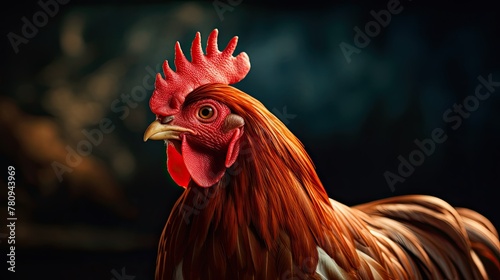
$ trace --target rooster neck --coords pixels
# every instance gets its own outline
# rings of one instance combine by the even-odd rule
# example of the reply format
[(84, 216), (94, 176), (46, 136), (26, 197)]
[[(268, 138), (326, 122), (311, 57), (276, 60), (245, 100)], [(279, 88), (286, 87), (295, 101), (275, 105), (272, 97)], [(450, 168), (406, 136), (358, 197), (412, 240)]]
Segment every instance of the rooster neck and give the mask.
[[(240, 156), (236, 164), (231, 167), (219, 183), (209, 188), (203, 188), (192, 183), (181, 196), (172, 210), (160, 243), (159, 254), (167, 254), (162, 262), (171, 265), (168, 275), (173, 273), (181, 262), (184, 277), (195, 279), (208, 273), (218, 275), (213, 279), (239, 279), (236, 274), (228, 276), (227, 273), (249, 273), (249, 275), (266, 274), (258, 279), (276, 278), (268, 275), (284, 275), (294, 271), (313, 276), (318, 262), (318, 247), (324, 249), (330, 256), (342, 246), (343, 238), (328, 233), (335, 222), (332, 216), (332, 209), (327, 196), (311, 165), (303, 170), (295, 170), (301, 163), (292, 163), (270, 151), (264, 152), (269, 147), (260, 147), (250, 144), (243, 150), (252, 154), (259, 153), (259, 158)], [(281, 261), (287, 263), (278, 266)], [(261, 267), (267, 267), (264, 273)]]

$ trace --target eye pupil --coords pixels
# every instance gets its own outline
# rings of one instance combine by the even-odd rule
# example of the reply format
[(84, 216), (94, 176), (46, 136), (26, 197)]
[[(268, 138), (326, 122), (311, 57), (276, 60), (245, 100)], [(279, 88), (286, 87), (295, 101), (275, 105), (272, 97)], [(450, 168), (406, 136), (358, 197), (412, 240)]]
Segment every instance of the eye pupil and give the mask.
[(208, 116), (210, 114), (211, 110), (212, 109), (206, 108), (205, 107), (202, 111), (202, 115), (204, 116)]

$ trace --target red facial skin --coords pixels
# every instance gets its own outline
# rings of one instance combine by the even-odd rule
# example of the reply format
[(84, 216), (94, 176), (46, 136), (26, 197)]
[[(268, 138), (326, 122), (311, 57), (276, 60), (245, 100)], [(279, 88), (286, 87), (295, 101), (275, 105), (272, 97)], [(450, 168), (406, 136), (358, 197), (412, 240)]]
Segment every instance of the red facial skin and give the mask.
[[(230, 109), (225, 105), (209, 98), (183, 104), (178, 113), (168, 117), (159, 117), (163, 122), (167, 121), (169, 117), (174, 117), (167, 123), (170, 125), (178, 126), (192, 130), (194, 133), (186, 132), (180, 134), (180, 140), (169, 140), (167, 151), (167, 164), (169, 172), (176, 183), (186, 188), (191, 178), (198, 185), (204, 187), (209, 187), (219, 181), (223, 175), (226, 168), (233, 164), (238, 152), (238, 148), (236, 143), (242, 133), (242, 127), (227, 127), (226, 120), (231, 113)], [(174, 149), (169, 145), (173, 145)]]
[[(210, 99), (205, 99), (183, 106), (177, 114), (173, 115), (173, 120), (168, 124), (176, 125), (193, 130), (196, 134), (194, 135), (187, 133), (182, 134), (181, 138), (185, 138), (190, 143), (202, 149), (207, 149), (207, 152), (214, 151), (220, 151), (226, 148), (230, 137), (230, 133), (224, 132), (223, 129), (224, 122), (226, 118), (230, 113), (230, 109), (225, 105)], [(207, 110), (207, 108), (212, 108), (213, 115), (208, 118), (201, 117), (202, 110)]]

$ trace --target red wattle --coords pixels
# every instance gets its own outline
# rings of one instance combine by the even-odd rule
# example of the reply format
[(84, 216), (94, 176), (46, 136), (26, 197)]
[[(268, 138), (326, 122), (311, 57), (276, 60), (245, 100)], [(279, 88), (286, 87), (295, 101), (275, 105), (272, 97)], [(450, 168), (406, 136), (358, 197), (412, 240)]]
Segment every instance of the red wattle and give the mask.
[(167, 146), (167, 169), (175, 183), (182, 187), (187, 188), (188, 185), (191, 179), (191, 177), (185, 164), (182, 156), (176, 149), (173, 144), (169, 142)]
[(225, 156), (223, 153), (219, 152), (218, 153), (208, 148), (202, 147), (186, 138), (184, 138), (182, 142), (182, 155), (186, 167), (194, 182), (201, 187), (210, 187), (219, 181), (224, 175), (226, 168), (224, 164)]

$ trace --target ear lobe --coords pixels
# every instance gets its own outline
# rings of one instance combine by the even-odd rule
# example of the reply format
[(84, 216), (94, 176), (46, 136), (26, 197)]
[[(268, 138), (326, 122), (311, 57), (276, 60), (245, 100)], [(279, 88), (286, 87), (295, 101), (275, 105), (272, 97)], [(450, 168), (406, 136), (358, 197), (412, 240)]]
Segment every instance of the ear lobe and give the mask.
[(229, 114), (226, 118), (223, 125), (223, 129), (224, 133), (227, 133), (236, 128), (239, 128), (244, 126), (244, 119), (240, 116), (236, 114)]
[(225, 166), (227, 168), (229, 168), (236, 160), (239, 154), (240, 146), (241, 145), (237, 145), (239, 141), (239, 140), (243, 134), (243, 127), (242, 127), (235, 129), (231, 138), (226, 155)]

